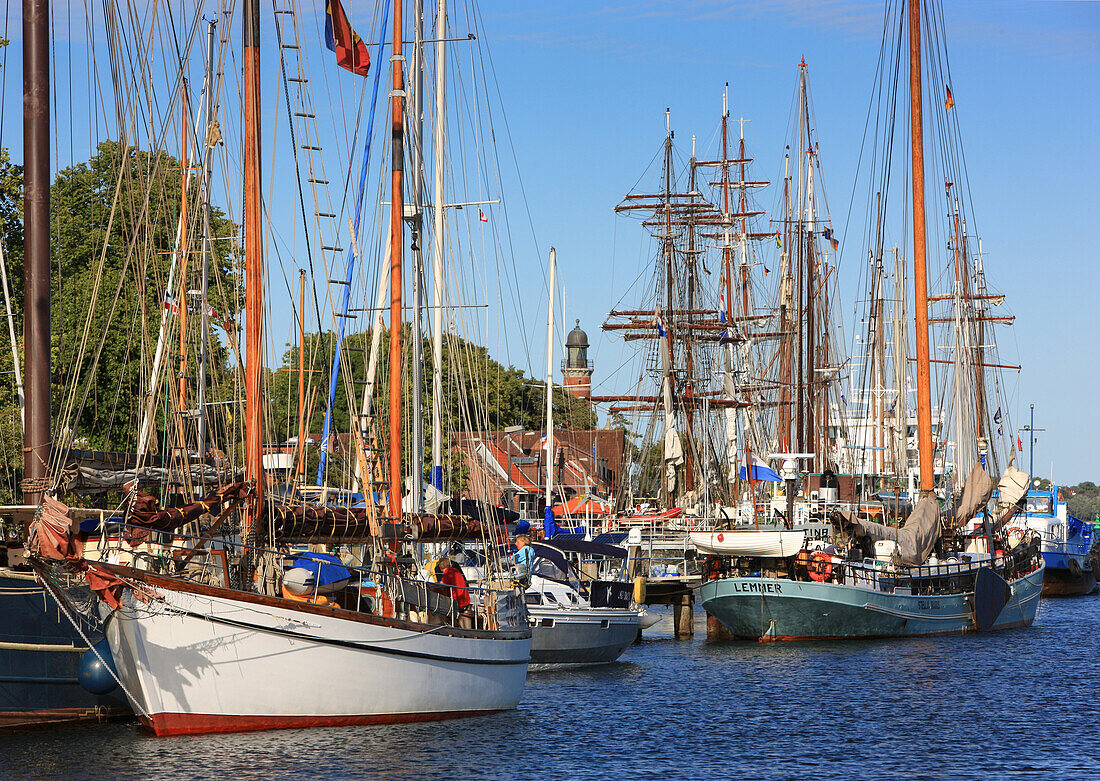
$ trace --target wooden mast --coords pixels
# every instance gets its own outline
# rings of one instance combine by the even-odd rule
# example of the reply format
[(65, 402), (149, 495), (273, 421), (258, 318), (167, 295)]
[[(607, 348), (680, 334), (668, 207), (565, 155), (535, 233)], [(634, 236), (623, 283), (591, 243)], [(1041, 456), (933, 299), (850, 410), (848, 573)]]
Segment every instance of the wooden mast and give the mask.
[(243, 60), (244, 68), (243, 91), (244, 135), (244, 193), (246, 284), (246, 374), (245, 380), (246, 402), (246, 479), (254, 484), (255, 495), (241, 530), (242, 539), (247, 540), (250, 532), (258, 527), (263, 505), (264, 483), (262, 456), (262, 413), (261, 409), (263, 358), (263, 305), (264, 281), (262, 247), (260, 227), (260, 151), (259, 142), (260, 120), (260, 61), (259, 0), (245, 0), (243, 11)]
[(923, 142), (921, 56), (920, 0), (909, 0), (910, 63), (910, 103), (912, 159), (912, 190), (914, 245), (915, 335), (917, 373), (917, 401), (918, 445), (921, 493), (932, 491), (934, 487), (929, 348), (928, 297)]
[(24, 0), (22, 10), (24, 41), (23, 45), (24, 185), (25, 252), (24, 267), (24, 337), (25, 405), (23, 501), (35, 505), (41, 502), (46, 485), (51, 438), (50, 399), (50, 252), (49, 219), (50, 200), (49, 163), (50, 126), (49, 37), (49, 0)]
[(394, 0), (392, 56), (393, 65), (392, 88), (392, 118), (391, 141), (392, 156), (390, 232), (390, 305), (389, 394), (389, 514), (395, 522), (401, 517), (401, 431), (402, 427), (401, 370), (403, 218), (404, 207), (402, 178), (404, 163), (403, 138), (404, 134), (403, 35), (402, 27), (403, 15), (402, 0)]
[[(177, 302), (179, 323), (179, 370), (178, 375), (179, 409), (181, 413), (187, 409), (187, 383), (186, 379), (187, 349), (187, 304), (188, 286), (187, 281), (188, 259), (188, 186), (189, 158), (188, 141), (189, 125), (187, 89), (187, 80), (183, 79), (181, 91), (181, 144), (180, 171), (181, 175), (179, 233), (178, 241), (180, 261), (180, 294)], [(186, 453), (184, 415), (178, 417), (181, 452)]]
[(298, 464), (298, 475), (300, 484), (304, 484), (306, 464), (305, 437), (305, 402), (304, 363), (305, 313), (304, 315), (306, 271), (300, 268), (299, 341), (298, 394)]

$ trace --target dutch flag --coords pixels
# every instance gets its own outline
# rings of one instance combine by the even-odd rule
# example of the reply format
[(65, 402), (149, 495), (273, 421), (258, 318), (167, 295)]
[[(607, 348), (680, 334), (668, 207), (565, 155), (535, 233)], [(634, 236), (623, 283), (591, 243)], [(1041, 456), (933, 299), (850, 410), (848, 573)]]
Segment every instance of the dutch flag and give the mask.
[(667, 337), (667, 331), (664, 320), (660, 312), (659, 311), (654, 313), (654, 324), (660, 337)]

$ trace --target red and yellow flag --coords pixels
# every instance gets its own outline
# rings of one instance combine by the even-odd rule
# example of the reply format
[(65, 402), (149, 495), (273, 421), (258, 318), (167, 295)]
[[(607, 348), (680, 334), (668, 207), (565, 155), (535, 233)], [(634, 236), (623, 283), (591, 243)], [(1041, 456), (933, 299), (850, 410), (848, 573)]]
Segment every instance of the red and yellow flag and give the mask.
[(368, 74), (370, 63), (369, 53), (365, 44), (351, 26), (339, 0), (327, 0), (326, 7), (325, 42), (327, 47), (335, 53), (338, 65), (358, 75), (364, 76)]
[(946, 110), (950, 110), (954, 107), (955, 103), (949, 86), (945, 86), (946, 91), (945, 108)]

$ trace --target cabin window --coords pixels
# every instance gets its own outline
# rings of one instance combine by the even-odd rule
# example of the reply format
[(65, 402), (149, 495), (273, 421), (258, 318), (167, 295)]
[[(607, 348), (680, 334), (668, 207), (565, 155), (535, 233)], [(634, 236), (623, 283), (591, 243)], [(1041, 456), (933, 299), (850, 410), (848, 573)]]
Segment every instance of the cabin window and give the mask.
[(601, 628), (604, 629), (608, 629), (610, 626), (610, 622), (608, 619), (605, 619), (601, 620)]
[(525, 593), (525, 601), (527, 605), (542, 605), (542, 599), (541, 594), (535, 592)]
[(1034, 496), (1036, 497), (1027, 497), (1025, 507), (1026, 513), (1041, 514), (1053, 514), (1052, 507), (1052, 497)]
[(557, 600), (555, 596), (550, 592), (543, 592), (547, 603), (552, 604), (557, 604)]
[(544, 618), (540, 620), (539, 625), (543, 627), (549, 628), (554, 626), (554, 619), (550, 618)]

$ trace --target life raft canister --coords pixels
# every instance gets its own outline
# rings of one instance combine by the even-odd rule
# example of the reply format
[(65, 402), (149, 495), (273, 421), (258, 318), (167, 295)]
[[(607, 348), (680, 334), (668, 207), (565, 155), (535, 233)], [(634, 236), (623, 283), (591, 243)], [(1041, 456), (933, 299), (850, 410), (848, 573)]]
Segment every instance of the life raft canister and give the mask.
[(822, 551), (815, 551), (809, 555), (808, 572), (811, 579), (817, 582), (826, 582), (832, 575), (833, 564), (830, 556)]

